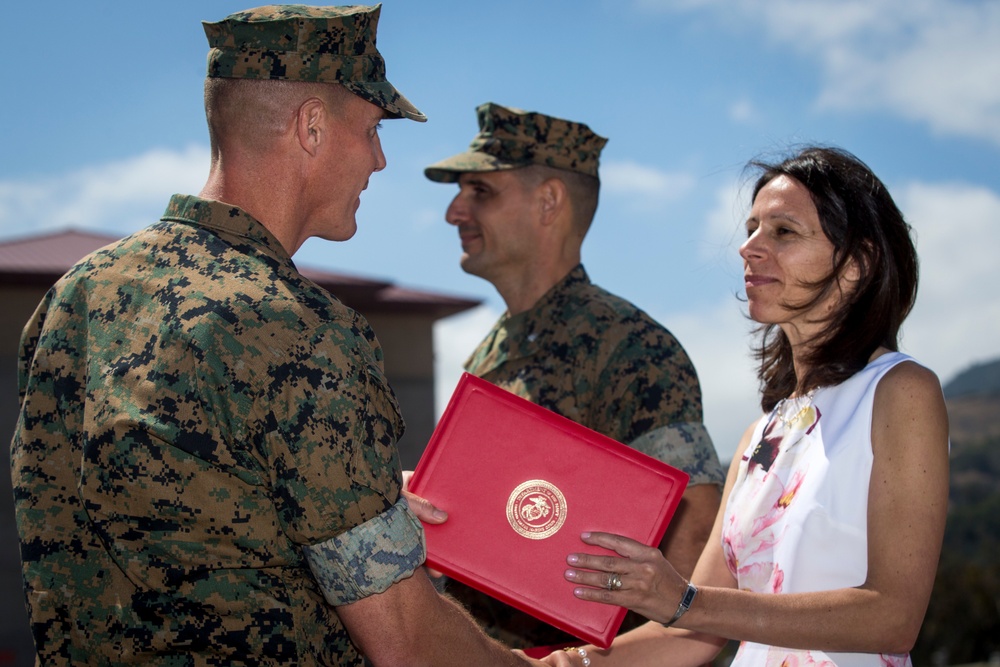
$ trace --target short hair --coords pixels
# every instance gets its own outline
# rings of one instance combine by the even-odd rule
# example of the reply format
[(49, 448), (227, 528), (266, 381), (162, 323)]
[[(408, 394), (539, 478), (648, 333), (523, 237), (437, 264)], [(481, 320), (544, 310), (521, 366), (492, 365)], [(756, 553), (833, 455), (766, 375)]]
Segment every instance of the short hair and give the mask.
[(278, 135), (285, 130), (299, 106), (310, 97), (318, 97), (328, 103), (334, 112), (339, 112), (348, 96), (353, 94), (340, 84), (263, 79), (225, 78), (208, 77), (205, 81), (205, 107), (213, 158), (227, 144), (237, 143), (247, 149), (264, 151)]
[(757, 329), (761, 339), (755, 355), (760, 362), (758, 373), (762, 391), (761, 404), (766, 413), (796, 389), (802, 391), (839, 384), (863, 368), (880, 345), (897, 352), (899, 329), (915, 303), (918, 281), (918, 260), (908, 224), (884, 185), (866, 164), (849, 152), (838, 148), (808, 146), (777, 164), (752, 160), (750, 166), (761, 171), (753, 189), (752, 201), (766, 184), (783, 175), (792, 178), (807, 189), (816, 208), (823, 231), (833, 246), (833, 268), (827, 276), (813, 284), (815, 296), (803, 304), (785, 304), (789, 307), (806, 310), (840, 287), (839, 278), (851, 262), (858, 268), (859, 278), (837, 308), (826, 319), (827, 329), (811, 342), (812, 348), (808, 354), (809, 370), (804, 378), (796, 378), (792, 361), (791, 346), (778, 325), (764, 325)]
[(551, 167), (546, 165), (533, 164), (515, 170), (524, 186), (533, 188), (552, 178), (559, 178), (566, 186), (573, 212), (573, 227), (582, 239), (586, 234), (595, 216), (599, 201), (600, 182), (598, 177), (573, 171)]

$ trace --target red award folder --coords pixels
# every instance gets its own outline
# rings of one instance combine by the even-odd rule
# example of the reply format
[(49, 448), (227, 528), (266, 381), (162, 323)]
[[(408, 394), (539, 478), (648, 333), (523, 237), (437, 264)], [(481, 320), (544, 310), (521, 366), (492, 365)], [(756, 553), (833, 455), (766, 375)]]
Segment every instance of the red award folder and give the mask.
[(410, 480), (409, 489), (450, 513), (445, 524), (425, 526), (429, 566), (596, 646), (608, 647), (627, 613), (624, 608), (580, 600), (572, 594), (574, 585), (563, 578), (568, 554), (574, 552), (608, 553), (583, 543), (578, 536), (585, 531), (605, 531), (624, 535), (648, 545), (658, 545), (687, 485), (689, 476), (681, 471), (467, 373), (462, 376)]

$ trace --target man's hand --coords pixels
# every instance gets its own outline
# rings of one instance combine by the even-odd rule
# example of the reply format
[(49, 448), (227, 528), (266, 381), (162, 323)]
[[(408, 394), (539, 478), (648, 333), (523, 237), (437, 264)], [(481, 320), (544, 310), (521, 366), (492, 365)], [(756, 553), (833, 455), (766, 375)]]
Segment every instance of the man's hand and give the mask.
[[(429, 501), (413, 494), (408, 491), (408, 487), (409, 481), (413, 474), (413, 471), (403, 471), (402, 475), (403, 483), (402, 494), (408, 502), (411, 509), (414, 513), (422, 522), (432, 524), (439, 524), (445, 522), (448, 516), (446, 512), (436, 507)], [(440, 572), (430, 568), (426, 568), (429, 576), (436, 579), (444, 575)]]
[(446, 511), (438, 508), (429, 501), (413, 494), (408, 491), (408, 487), (410, 479), (413, 475), (413, 471), (403, 471), (402, 475), (403, 481), (402, 495), (406, 498), (412, 511), (423, 523), (440, 524), (446, 521), (448, 516)]

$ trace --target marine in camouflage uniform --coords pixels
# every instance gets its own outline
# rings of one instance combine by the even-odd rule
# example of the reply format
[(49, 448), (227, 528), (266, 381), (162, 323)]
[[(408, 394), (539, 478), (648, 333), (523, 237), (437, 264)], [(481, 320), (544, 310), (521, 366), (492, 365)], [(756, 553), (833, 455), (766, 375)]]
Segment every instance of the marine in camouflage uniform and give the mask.
[[(384, 375), (381, 348), (365, 319), (298, 272), (277, 231), (234, 204), (175, 194), (160, 222), (84, 258), (49, 291), (23, 333), (19, 374), (21, 409), (12, 447), (12, 470), (27, 606), (41, 664), (272, 665), (361, 665), (363, 660), (348, 631), (363, 626), (371, 648), (371, 629), (362, 622), (347, 628), (337, 607), (400, 595), (431, 620), (454, 620), (422, 572), (414, 575), (426, 555), (421, 524), (400, 494), (401, 473), (395, 444), (405, 427), (394, 395)], [(384, 63), (374, 45), (379, 8), (274, 6), (241, 12), (205, 28), (210, 42), (208, 77), (273, 79), (341, 84), (366, 101), (363, 118), (425, 117), (386, 81)], [(304, 172), (277, 173), (263, 160), (276, 200), (282, 188), (302, 193)], [(507, 665), (519, 660), (467, 624), (493, 651), (490, 662)], [(213, 162), (207, 191), (222, 172), (216, 144), (213, 134)], [(316, 113), (317, 123), (333, 122), (331, 112)], [(338, 155), (338, 144), (324, 144), (324, 155)], [(418, 621), (407, 626), (433, 637)], [(337, 121), (354, 131), (360, 120)], [(383, 159), (376, 135), (369, 140)]]
[[(691, 485), (722, 486), (725, 476), (702, 419), (701, 392), (695, 369), (681, 345), (669, 331), (631, 303), (592, 284), (582, 264), (577, 264), (526, 309), (504, 314), (466, 362), (466, 370), (520, 396), (691, 474)], [(606, 141), (582, 124), (489, 103), (477, 108), (480, 131), (468, 151), (429, 166), (424, 173), (438, 182), (456, 182), (466, 173), (480, 178), (482, 173), (540, 165), (597, 178), (599, 154)], [(574, 638), (459, 582), (449, 581), (447, 590), (470, 609), (492, 635), (515, 647), (571, 643)], [(645, 620), (631, 613), (623, 626), (623, 632)]]
[[(396, 400), (382, 372), (381, 350), (366, 320), (297, 272), (288, 254), (265, 227), (244, 212), (222, 203), (174, 195), (162, 221), (82, 260), (48, 294), (24, 333), (20, 382), (23, 407), (12, 447), (18, 520), (32, 626), (41, 659), (47, 664), (88, 662), (178, 664), (175, 653), (196, 653), (207, 663), (353, 664), (357, 653), (331, 605), (355, 600), (412, 572), (423, 560), (422, 531), (399, 497), (400, 478), (395, 443), (404, 428)], [(353, 559), (382, 557), (386, 564), (319, 587), (305, 559), (320, 549), (339, 553), (339, 567), (350, 573)]]

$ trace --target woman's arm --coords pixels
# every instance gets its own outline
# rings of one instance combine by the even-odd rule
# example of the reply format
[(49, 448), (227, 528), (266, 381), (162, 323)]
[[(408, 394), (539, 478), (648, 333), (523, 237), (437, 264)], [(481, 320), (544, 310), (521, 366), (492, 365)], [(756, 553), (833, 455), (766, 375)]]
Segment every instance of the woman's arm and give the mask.
[[(874, 458), (869, 491), (868, 522), (868, 575), (862, 586), (821, 592), (776, 595), (743, 591), (714, 583), (718, 576), (713, 559), (706, 560), (712, 585), (701, 585), (690, 610), (676, 625), (707, 634), (794, 648), (852, 652), (899, 653), (908, 651), (916, 639), (929, 598), (940, 551), (947, 505), (948, 481), (947, 415), (939, 382), (933, 373), (911, 362), (896, 366), (884, 376), (876, 390), (872, 420), (872, 445)], [(612, 548), (631, 559), (580, 556), (579, 568), (600, 570), (571, 579), (587, 586), (604, 586), (609, 572), (626, 572), (622, 582), (642, 580), (644, 586), (616, 592), (581, 587), (580, 598), (637, 607), (648, 617), (662, 621), (672, 618), (684, 585), (671, 575), (672, 568), (637, 555), (640, 545), (612, 536), (596, 534), (587, 542)], [(704, 582), (696, 569), (694, 583)], [(713, 546), (720, 550), (716, 533)]]
[[(725, 643), (724, 638), (673, 628), (664, 628), (660, 623), (650, 622), (615, 638), (610, 649), (600, 650), (593, 646), (584, 646), (593, 667), (605, 666), (638, 667), (663, 665), (665, 656), (670, 655), (670, 665), (704, 665), (714, 658)], [(695, 568), (691, 580), (700, 585), (735, 588), (736, 582), (725, 561), (721, 540), (724, 510), (739, 467), (739, 462), (756, 425), (752, 423), (743, 436), (730, 465), (720, 505), (711, 532)], [(627, 595), (637, 606), (643, 597), (656, 599), (658, 603), (670, 605), (666, 598), (673, 601), (672, 615), (686, 582), (673, 568), (657, 549), (632, 543), (645, 551), (646, 563), (661, 571), (654, 577), (671, 592), (645, 595), (624, 589), (615, 595)], [(550, 665), (578, 667), (583, 663), (578, 653), (556, 652), (543, 660)], [(608, 592), (583, 587), (584, 594), (578, 596), (586, 599), (597, 599)], [(569, 573), (578, 571), (574, 565), (566, 574), (570, 582), (586, 583)], [(595, 533), (584, 541), (594, 544), (603, 534)], [(630, 587), (639, 583), (637, 578), (626, 582)], [(619, 598), (614, 604), (631, 606)], [(593, 575), (606, 581), (608, 574)]]

